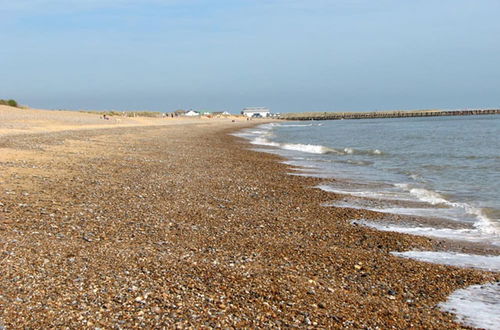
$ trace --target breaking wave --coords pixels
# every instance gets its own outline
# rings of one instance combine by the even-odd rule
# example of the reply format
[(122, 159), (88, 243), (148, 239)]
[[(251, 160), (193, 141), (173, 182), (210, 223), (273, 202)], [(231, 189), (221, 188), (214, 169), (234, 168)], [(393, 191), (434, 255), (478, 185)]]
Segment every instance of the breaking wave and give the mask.
[(460, 229), (444, 228), (422, 227), (399, 226), (397, 225), (387, 224), (363, 220), (356, 220), (351, 223), (373, 228), (378, 230), (410, 234), (415, 235), (431, 237), (475, 242), (487, 242), (493, 245), (500, 246), (500, 240), (498, 235), (490, 234), (484, 232), (478, 229)]
[(281, 143), (270, 141), (263, 137), (258, 137), (250, 141), (253, 145), (260, 145), (276, 147), (286, 150), (291, 150), (309, 153), (318, 154), (337, 153), (341, 153), (334, 149), (319, 145), (303, 144)]
[(477, 255), (454, 252), (424, 251), (408, 251), (406, 252), (390, 252), (395, 256), (419, 260), (427, 262), (443, 264), (460, 267), (482, 269), (490, 271), (500, 272), (500, 256), (486, 255)]
[(484, 214), (481, 208), (474, 207), (466, 203), (454, 202), (448, 201), (445, 197), (434, 191), (421, 188), (413, 188), (406, 184), (396, 184), (396, 186), (408, 191), (413, 196), (414, 196), (420, 200), (435, 205), (444, 205), (458, 209), (462, 209), (467, 214), (472, 215), (478, 220), (473, 224), (476, 228), (488, 234), (500, 235), (500, 229), (495, 221), (494, 221)]
[(370, 150), (368, 151), (349, 148), (345, 148), (344, 150), (340, 150), (320, 145), (306, 144), (286, 143), (282, 143), (271, 141), (263, 136), (259, 136), (250, 141), (251, 144), (258, 145), (270, 146), (280, 148), (286, 150), (290, 150), (308, 153), (319, 154), (335, 154), (339, 155), (354, 154), (368, 154), (379, 155), (383, 153), (378, 150)]

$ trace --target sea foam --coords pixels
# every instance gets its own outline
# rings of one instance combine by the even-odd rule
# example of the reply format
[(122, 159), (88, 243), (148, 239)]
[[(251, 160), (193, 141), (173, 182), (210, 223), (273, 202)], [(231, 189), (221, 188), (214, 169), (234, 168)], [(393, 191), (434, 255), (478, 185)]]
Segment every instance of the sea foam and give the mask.
[[(448, 297), (447, 301), (438, 305), (441, 310), (452, 313), (456, 315), (456, 321), (468, 326), (489, 329), (497, 329), (500, 324), (500, 282), (496, 282), (483, 285), (474, 285), (467, 288), (458, 290), (454, 292)], [(500, 256), (490, 256), (476, 255), (452, 252), (420, 251), (409, 251), (405, 252), (392, 252), (393, 255), (401, 257), (414, 259), (427, 262), (443, 264), (461, 267), (474, 268), (497, 272), (500, 272)]]
[(500, 283), (497, 282), (484, 285), (474, 285), (467, 288), (455, 291), (445, 302), (438, 305), (444, 311), (454, 313), (457, 321), (468, 326), (487, 329), (498, 329), (500, 324)]
[(496, 235), (487, 234), (477, 229), (460, 229), (444, 228), (418, 227), (402, 226), (363, 220), (356, 220), (351, 223), (369, 227), (383, 231), (388, 231), (438, 238), (457, 240), (476, 242), (482, 242), (489, 243), (493, 245), (500, 246), (500, 238)]
[(477, 255), (453, 252), (422, 251), (408, 251), (404, 252), (391, 252), (393, 255), (406, 258), (414, 259), (427, 262), (443, 264), (460, 267), (482, 269), (490, 271), (500, 272), (500, 256), (484, 255)]
[[(261, 145), (275, 147), (285, 150), (289, 150), (315, 154), (332, 154), (341, 155), (360, 154), (383, 155), (382, 151), (377, 149), (373, 150), (359, 150), (351, 148), (345, 148), (341, 150), (321, 145), (308, 144), (292, 143), (281, 143), (272, 141), (267, 138), (270, 135), (268, 130), (264, 131), (262, 130), (260, 131), (248, 131), (243, 134), (240, 133), (238, 136), (250, 138), (250, 143), (256, 145)], [(255, 138), (251, 139), (252, 135)]]
[(257, 137), (249, 142), (255, 145), (260, 145), (276, 147), (286, 150), (291, 150), (315, 154), (339, 153), (337, 150), (323, 146), (319, 145), (305, 144), (281, 143), (271, 141), (264, 137)]
[(452, 202), (448, 200), (443, 196), (437, 192), (421, 188), (413, 188), (407, 184), (394, 184), (399, 188), (407, 190), (410, 194), (423, 201), (433, 205), (445, 205), (457, 209), (461, 209), (465, 214), (473, 215), (476, 219), (474, 226), (479, 230), (487, 234), (495, 235), (500, 237), (500, 227), (498, 226), (498, 222), (491, 219), (485, 215), (481, 208), (475, 207), (466, 203), (456, 202)]

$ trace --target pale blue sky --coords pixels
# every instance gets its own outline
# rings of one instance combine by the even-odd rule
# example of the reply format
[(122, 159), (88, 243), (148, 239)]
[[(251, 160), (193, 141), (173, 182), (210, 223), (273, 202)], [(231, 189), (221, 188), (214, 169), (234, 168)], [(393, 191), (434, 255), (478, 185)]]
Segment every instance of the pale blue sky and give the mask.
[(268, 106), (275, 112), (437, 108), (500, 107), (500, 1), (492, 0), (243, 0), (0, 0), (0, 61), (1, 67), (0, 98), (13, 98), (32, 107), (83, 109), (145, 109), (168, 111), (180, 108), (225, 109), (235, 112), (246, 106)]

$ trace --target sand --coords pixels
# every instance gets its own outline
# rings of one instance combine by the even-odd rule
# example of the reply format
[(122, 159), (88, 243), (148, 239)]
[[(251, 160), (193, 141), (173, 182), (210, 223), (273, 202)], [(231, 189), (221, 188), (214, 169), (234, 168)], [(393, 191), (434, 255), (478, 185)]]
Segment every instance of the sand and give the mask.
[[(150, 117), (132, 117), (110, 116), (108, 120), (103, 119), (102, 114), (60, 110), (59, 111), (39, 109), (23, 109), (0, 105), (0, 136), (36, 133), (58, 132), (69, 130), (81, 130), (103, 128), (150, 126), (184, 124), (190, 122), (204, 120), (215, 120), (215, 118), (210, 119), (206, 117), (194, 117), (187, 118), (173, 117), (156, 118)], [(247, 119), (236, 116), (229, 116), (217, 120), (227, 120), (244, 121)]]
[(500, 279), (498, 274), (413, 261), (392, 256), (391, 251), (439, 249), (441, 242), (425, 238), (373, 230), (350, 224), (352, 219), (373, 217), (373, 212), (320, 206), (335, 199), (335, 195), (313, 188), (321, 179), (286, 175), (291, 169), (276, 156), (252, 151), (246, 142), (228, 133), (260, 122), (221, 120), (190, 120), (161, 125), (105, 128), (94, 118), (77, 117), (90, 121), (78, 125), (68, 118), (73, 130), (52, 131), (48, 123), (44, 130), (31, 123), (27, 124), (24, 134), (18, 135), (19, 122), (6, 130), (0, 140), (0, 328), (46, 328), (50, 327), (91, 328), (231, 327), (436, 328), (460, 328), (453, 315), (442, 312), (435, 307), (456, 289)]

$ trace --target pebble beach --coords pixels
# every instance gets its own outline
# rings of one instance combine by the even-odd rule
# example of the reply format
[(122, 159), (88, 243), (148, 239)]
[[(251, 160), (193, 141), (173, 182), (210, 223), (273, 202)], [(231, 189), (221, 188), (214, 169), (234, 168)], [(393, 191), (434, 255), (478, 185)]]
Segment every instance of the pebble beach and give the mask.
[(396, 257), (390, 253), (414, 250), (442, 250), (447, 243), (439, 240), (376, 230), (351, 224), (353, 220), (375, 218), (377, 212), (336, 207), (320, 207), (334, 201), (337, 195), (315, 188), (323, 179), (290, 175), (294, 168), (281, 162), (279, 156), (251, 151), (250, 143), (230, 133), (265, 122), (227, 119), (153, 121), (100, 124), (99, 120), (81, 121), (88, 114), (76, 114), (66, 124), (51, 130), (53, 122), (47, 119), (42, 126), (3, 117), (0, 132), (0, 329), (31, 328), (87, 328), (91, 329), (170, 328), (289, 328), (422, 328), (445, 329), (467, 328), (455, 322), (454, 314), (443, 312), (436, 306), (457, 289), (500, 280), (498, 273), (426, 263)]

